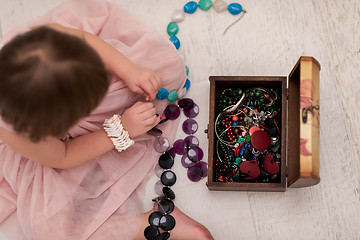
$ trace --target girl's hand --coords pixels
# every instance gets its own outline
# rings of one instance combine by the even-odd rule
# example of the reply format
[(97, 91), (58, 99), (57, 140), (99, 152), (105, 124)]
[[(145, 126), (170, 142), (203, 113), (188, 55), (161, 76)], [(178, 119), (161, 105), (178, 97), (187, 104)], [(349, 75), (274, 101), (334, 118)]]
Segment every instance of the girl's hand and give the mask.
[(151, 101), (156, 99), (156, 95), (157, 93), (160, 89), (162, 84), (162, 80), (155, 71), (152, 70), (144, 67), (139, 66), (134, 64), (132, 68), (130, 68), (126, 78), (123, 79), (129, 88), (131, 90), (136, 93), (143, 94), (145, 97), (146, 101)]
[(157, 117), (156, 114), (154, 105), (150, 102), (137, 102), (130, 108), (125, 111), (121, 117), (123, 128), (129, 132), (130, 138), (134, 138), (141, 135), (145, 133), (151, 129), (159, 123), (162, 117)]

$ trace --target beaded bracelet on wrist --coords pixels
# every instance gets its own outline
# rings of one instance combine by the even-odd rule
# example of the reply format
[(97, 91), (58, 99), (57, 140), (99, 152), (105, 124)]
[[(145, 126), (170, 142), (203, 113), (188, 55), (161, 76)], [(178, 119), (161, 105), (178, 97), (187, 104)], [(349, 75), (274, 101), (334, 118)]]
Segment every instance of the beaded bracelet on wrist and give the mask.
[(121, 121), (121, 116), (117, 114), (115, 114), (112, 118), (108, 119), (106, 119), (103, 125), (103, 127), (116, 149), (120, 152), (127, 149), (135, 143), (134, 140), (130, 139), (129, 133), (123, 128)]

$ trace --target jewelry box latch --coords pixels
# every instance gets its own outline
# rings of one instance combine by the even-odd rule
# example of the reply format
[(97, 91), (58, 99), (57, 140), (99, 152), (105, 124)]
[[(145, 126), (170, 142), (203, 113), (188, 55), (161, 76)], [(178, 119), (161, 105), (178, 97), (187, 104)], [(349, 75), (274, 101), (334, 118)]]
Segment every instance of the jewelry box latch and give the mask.
[(208, 123), (206, 130), (205, 128), (204, 132), (207, 136), (208, 139), (208, 134), (209, 130), (208, 132), (209, 126), (209, 125)]
[(307, 122), (307, 118), (308, 112), (309, 110), (314, 116), (314, 110), (319, 110), (319, 105), (315, 105), (317, 106), (304, 107), (302, 110), (302, 117), (303, 123), (306, 123)]

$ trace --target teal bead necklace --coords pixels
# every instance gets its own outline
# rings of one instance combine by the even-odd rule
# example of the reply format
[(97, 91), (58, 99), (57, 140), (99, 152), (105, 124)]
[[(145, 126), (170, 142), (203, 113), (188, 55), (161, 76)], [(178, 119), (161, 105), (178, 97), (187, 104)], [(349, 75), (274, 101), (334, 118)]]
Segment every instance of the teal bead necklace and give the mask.
[[(189, 2), (184, 5), (183, 10), (175, 10), (172, 16), (172, 21), (168, 24), (167, 28), (167, 32), (170, 37), (169, 39), (174, 45), (177, 50), (180, 48), (181, 44), (179, 38), (176, 36), (179, 31), (178, 23), (182, 22), (185, 18), (186, 13), (191, 14), (195, 13), (198, 8), (204, 11), (208, 10), (212, 7), (218, 12), (223, 12), (227, 10), (233, 15), (237, 15), (241, 13), (246, 13), (246, 12), (239, 3), (234, 3), (228, 4), (222, 0), (217, 0), (213, 2), (210, 0), (200, 0), (198, 3), (194, 1)], [(177, 91), (175, 90), (168, 91), (167, 89), (163, 88), (160, 89), (156, 96), (157, 99), (162, 100), (166, 99), (170, 102), (175, 102), (179, 99), (183, 98), (189, 89), (191, 84), (189, 79), (187, 77), (184, 87)], [(189, 68), (185, 65), (186, 71), (186, 76), (188, 77), (189, 72)], [(240, 17), (237, 21), (230, 25), (229, 27), (242, 18)], [(227, 28), (224, 33), (229, 29)]]

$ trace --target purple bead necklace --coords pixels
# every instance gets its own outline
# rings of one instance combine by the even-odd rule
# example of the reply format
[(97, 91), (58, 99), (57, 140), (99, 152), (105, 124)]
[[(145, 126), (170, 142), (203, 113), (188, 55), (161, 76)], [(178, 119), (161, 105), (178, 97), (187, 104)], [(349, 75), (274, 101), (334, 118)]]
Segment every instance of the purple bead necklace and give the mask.
[[(170, 104), (166, 107), (163, 114), (165, 118), (158, 124), (162, 124), (169, 120), (176, 120), (180, 115), (180, 109), (183, 109), (184, 114), (187, 118), (182, 125), (182, 129), (188, 136), (184, 139), (177, 139), (174, 143), (172, 148), (168, 139), (162, 136), (162, 131), (156, 127), (150, 130), (148, 134), (155, 136), (154, 149), (158, 152), (162, 154), (158, 160), (158, 164), (155, 169), (155, 173), (160, 179), (155, 185), (155, 192), (160, 196), (152, 200), (157, 203), (158, 210), (150, 214), (148, 219), (149, 225), (144, 232), (145, 239), (162, 239), (167, 240), (170, 236), (170, 232), (175, 226), (176, 220), (169, 214), (174, 210), (175, 206), (173, 202), (175, 198), (175, 194), (170, 187), (174, 185), (176, 181), (176, 174), (170, 170), (172, 168), (176, 154), (181, 155), (181, 163), (187, 170), (187, 175), (190, 180), (195, 182), (207, 176), (207, 163), (202, 161), (204, 155), (202, 150), (199, 146), (199, 139), (192, 135), (198, 130), (198, 124), (194, 119), (199, 113), (199, 107), (191, 98), (184, 98), (178, 101), (178, 105)], [(160, 234), (160, 228), (166, 231)]]
[[(155, 173), (160, 179), (155, 186), (155, 192), (160, 196), (152, 200), (157, 203), (158, 210), (151, 213), (148, 220), (149, 226), (145, 229), (144, 234), (145, 238), (151, 240), (165, 240), (170, 238), (170, 231), (174, 228), (176, 223), (174, 218), (169, 214), (174, 210), (175, 206), (173, 202), (175, 195), (170, 187), (176, 183), (176, 176), (174, 172), (170, 170), (173, 165), (176, 154), (181, 155), (181, 163), (187, 170), (187, 175), (190, 180), (196, 182), (207, 176), (207, 163), (202, 161), (204, 154), (202, 150), (199, 146), (199, 139), (192, 135), (198, 130), (198, 124), (194, 119), (199, 113), (199, 107), (191, 98), (183, 98), (190, 86), (190, 80), (186, 79), (185, 85), (178, 91), (174, 90), (170, 91), (164, 88), (160, 89), (156, 97), (160, 100), (167, 99), (170, 103), (164, 111), (163, 115), (165, 118), (158, 124), (161, 124), (169, 120), (175, 120), (180, 116), (181, 108), (187, 118), (182, 124), (182, 129), (188, 136), (184, 139), (177, 139), (171, 148), (169, 140), (162, 136), (162, 131), (156, 127), (147, 132), (155, 137), (154, 148), (157, 152), (163, 154), (159, 157), (158, 164), (155, 169)], [(176, 49), (180, 49), (180, 41), (176, 36), (179, 30), (178, 23), (184, 21), (185, 14), (194, 14), (198, 8), (204, 11), (208, 10), (213, 6), (217, 12), (222, 12), (228, 10), (231, 14), (236, 15), (246, 12), (239, 3), (232, 3), (228, 5), (222, 0), (217, 0), (213, 2), (210, 0), (202, 0), (198, 2), (191, 1), (185, 4), (183, 11), (179, 10), (175, 11), (172, 17), (172, 20), (167, 27), (167, 31), (170, 37), (170, 40), (174, 45)], [(186, 75), (188, 76), (189, 70), (186, 65)], [(165, 231), (160, 234), (160, 228)], [(172, 104), (177, 101), (179, 104)], [(224, 33), (229, 29), (227, 28)]]

